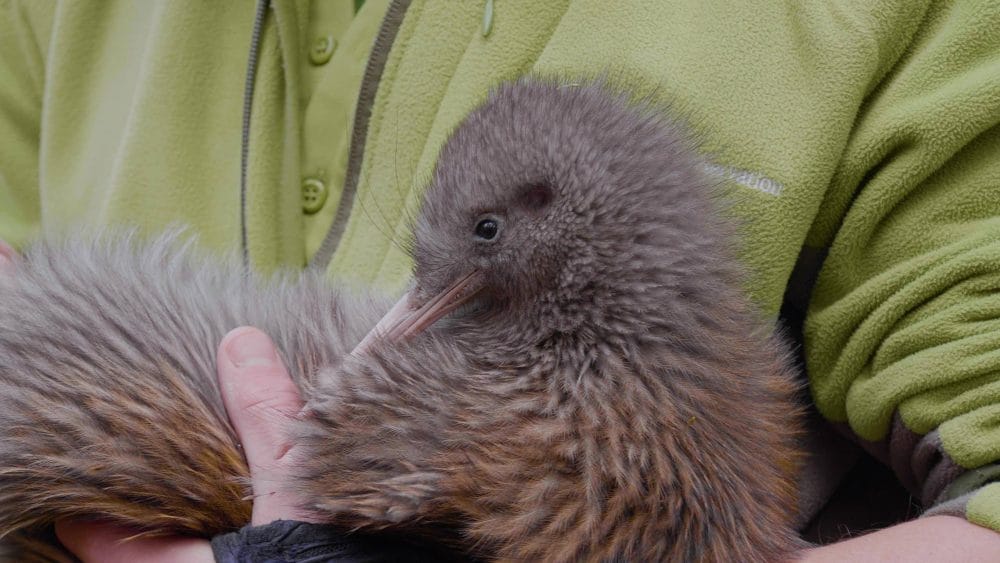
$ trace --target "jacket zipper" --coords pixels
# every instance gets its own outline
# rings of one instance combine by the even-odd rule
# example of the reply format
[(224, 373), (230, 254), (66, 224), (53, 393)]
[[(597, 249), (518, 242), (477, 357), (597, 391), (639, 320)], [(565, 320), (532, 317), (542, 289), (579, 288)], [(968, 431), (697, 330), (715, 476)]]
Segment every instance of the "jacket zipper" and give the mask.
[[(319, 249), (308, 264), (308, 268), (322, 270), (327, 267), (342, 236), (350, 216), (357, 188), (364, 151), (371, 111), (389, 53), (412, 0), (393, 0), (384, 17), (367, 63), (356, 106), (346, 177), (336, 215)], [(250, 137), (250, 123), (257, 65), (262, 37), (263, 23), (271, 0), (258, 0), (253, 27), (244, 93), (241, 141), (240, 198), (240, 218), (241, 254), (244, 267), (250, 267), (247, 227), (248, 158)]]
[(259, 55), (263, 24), (270, 1), (266, 0), (258, 0), (253, 25), (250, 49), (248, 59), (243, 101), (242, 116), (241, 149), (240, 178), (240, 234), (242, 263), (245, 269), (249, 269), (250, 265), (247, 226), (247, 187), (248, 165), (250, 122), (255, 82), (256, 69)]
[(335, 218), (321, 245), (309, 263), (308, 268), (313, 269), (324, 270), (328, 267), (350, 217), (358, 185), (372, 108), (389, 53), (412, 0), (392, 0), (381, 25), (366, 66), (355, 111), (350, 150), (345, 180)]

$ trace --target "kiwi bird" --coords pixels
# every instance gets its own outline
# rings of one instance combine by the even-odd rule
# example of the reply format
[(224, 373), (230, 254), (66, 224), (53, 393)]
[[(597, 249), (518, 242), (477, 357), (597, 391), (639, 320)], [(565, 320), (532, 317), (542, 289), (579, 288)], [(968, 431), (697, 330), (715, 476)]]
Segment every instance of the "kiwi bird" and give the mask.
[(252, 323), (272, 335), (306, 400), (308, 414), (288, 430), (305, 453), (290, 484), (316, 516), (349, 529), (390, 530), (451, 529), (467, 553), (498, 560), (579, 561), (773, 561), (800, 547), (792, 523), (799, 416), (789, 355), (742, 291), (743, 275), (733, 250), (735, 230), (720, 213), (714, 185), (681, 126), (599, 83), (569, 86), (525, 78), (498, 88), (458, 126), (443, 148), (413, 228), (414, 283), (398, 303), (345, 296), (311, 274), (264, 281), (224, 262), (195, 257), (169, 236), (148, 244), (112, 236), (33, 245), (0, 285), (0, 531), (16, 537), (42, 532), (57, 519), (98, 516), (154, 534), (179, 533), (209, 536), (248, 522), (244, 485), (248, 473), (216, 388), (214, 349), (228, 328)]

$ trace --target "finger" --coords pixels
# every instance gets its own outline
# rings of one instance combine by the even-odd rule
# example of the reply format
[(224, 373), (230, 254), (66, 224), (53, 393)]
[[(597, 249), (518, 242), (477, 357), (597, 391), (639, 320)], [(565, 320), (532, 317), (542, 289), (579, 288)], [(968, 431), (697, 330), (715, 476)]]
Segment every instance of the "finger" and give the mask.
[(80, 522), (58, 522), (55, 527), (56, 535), (65, 547), (84, 562), (121, 563), (140, 561), (151, 563), (210, 563), (215, 561), (209, 541), (191, 538), (175, 537), (128, 539), (135, 535), (135, 531), (109, 524)]
[(12, 273), (14, 266), (14, 260), (17, 255), (17, 253), (12, 247), (2, 240), (0, 240), (0, 274)]
[(224, 404), (231, 421), (241, 441), (251, 472), (254, 496), (252, 524), (265, 524), (279, 518), (299, 519), (297, 505), (282, 489), (282, 484), (287, 476), (282, 462), (290, 447), (286, 433), (287, 425), (303, 407), (298, 389), (291, 380), (270, 339), (263, 332), (251, 327), (243, 327), (231, 331), (220, 344), (218, 359), (218, 371)]
[(278, 460), (288, 451), (284, 430), (288, 422), (302, 407), (299, 391), (289, 377), (269, 337), (253, 327), (241, 327), (228, 333), (220, 346), (218, 369), (224, 404), (235, 429), (240, 436), (247, 456), (262, 463)]

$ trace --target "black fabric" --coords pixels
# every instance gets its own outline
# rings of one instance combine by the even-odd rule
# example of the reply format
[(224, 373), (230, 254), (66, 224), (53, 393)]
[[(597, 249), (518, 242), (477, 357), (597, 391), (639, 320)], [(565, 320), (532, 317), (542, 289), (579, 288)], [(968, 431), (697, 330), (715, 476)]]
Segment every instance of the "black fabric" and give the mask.
[(263, 526), (247, 526), (238, 531), (215, 537), (211, 542), (213, 553), (218, 563), (310, 563), (329, 562), (350, 563), (414, 562), (449, 560), (448, 555), (433, 548), (421, 547), (393, 538), (345, 532), (329, 526), (286, 520), (279, 520)]
[(869, 455), (862, 455), (858, 463), (848, 474), (825, 506), (802, 532), (803, 538), (817, 545), (830, 544), (910, 520), (920, 515), (921, 508), (917, 500), (901, 485), (891, 469)]

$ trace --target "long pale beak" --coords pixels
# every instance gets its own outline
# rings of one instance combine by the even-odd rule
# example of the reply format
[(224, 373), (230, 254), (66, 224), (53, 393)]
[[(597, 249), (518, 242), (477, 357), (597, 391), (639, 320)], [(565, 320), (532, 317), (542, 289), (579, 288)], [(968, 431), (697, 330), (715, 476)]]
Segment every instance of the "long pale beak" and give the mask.
[(442, 317), (453, 311), (468, 301), (478, 292), (477, 281), (479, 276), (477, 270), (473, 270), (458, 279), (451, 285), (421, 304), (416, 304), (411, 292), (404, 294), (400, 299), (354, 349), (351, 353), (358, 355), (365, 353), (375, 341), (380, 339), (392, 342), (397, 342), (411, 337), (424, 330)]

